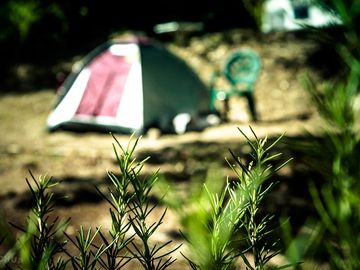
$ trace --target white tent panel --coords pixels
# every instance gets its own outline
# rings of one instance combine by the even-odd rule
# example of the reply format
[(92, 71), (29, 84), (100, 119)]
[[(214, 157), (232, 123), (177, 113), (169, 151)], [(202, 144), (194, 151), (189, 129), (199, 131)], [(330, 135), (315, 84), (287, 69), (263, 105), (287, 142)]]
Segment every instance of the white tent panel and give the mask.
[(143, 127), (144, 120), (143, 113), (143, 92), (141, 67), (140, 60), (132, 64), (126, 83), (124, 91), (123, 96), (120, 103), (116, 118), (119, 125), (129, 128), (134, 129), (139, 129)]
[(54, 127), (65, 121), (69, 121), (73, 118), (80, 103), (88, 81), (90, 77), (90, 69), (84, 68), (76, 79), (74, 83), (60, 103), (53, 112), (49, 115), (48, 120), (47, 126)]

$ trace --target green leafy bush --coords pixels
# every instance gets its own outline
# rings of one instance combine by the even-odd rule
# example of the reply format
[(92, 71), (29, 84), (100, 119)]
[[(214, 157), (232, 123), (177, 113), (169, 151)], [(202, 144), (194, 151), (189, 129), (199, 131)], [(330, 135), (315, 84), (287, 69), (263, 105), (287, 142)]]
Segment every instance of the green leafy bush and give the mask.
[[(243, 265), (248, 269), (266, 269), (270, 260), (281, 252), (276, 241), (272, 240), (270, 236), (274, 229), (269, 222), (275, 217), (270, 215), (260, 216), (259, 211), (264, 200), (273, 187), (274, 182), (266, 183), (270, 176), (284, 166), (288, 162), (282, 163), (278, 168), (273, 168), (270, 162), (281, 154), (271, 154), (272, 149), (282, 137), (281, 135), (273, 144), (268, 145), (267, 137), (260, 139), (251, 128), (252, 134), (256, 138), (253, 143), (241, 129), (240, 131), (247, 141), (251, 149), (251, 160), (247, 165), (230, 150), (233, 160), (227, 160), (228, 164), (235, 173), (238, 180), (232, 183), (226, 180), (225, 187), (215, 177), (209, 177), (200, 193), (195, 195), (189, 204), (178, 209), (180, 213), (185, 213), (182, 218), (184, 229), (183, 234), (189, 250), (184, 256), (189, 262), (193, 269), (234, 269), (238, 257), (242, 258)], [(252, 253), (253, 260), (248, 258), (247, 253)], [(285, 265), (281, 268), (291, 267), (289, 265)], [(193, 209), (190, 213), (187, 209)]]
[[(318, 214), (317, 218), (313, 218), (306, 223), (308, 233), (296, 235), (288, 251), (288, 256), (298, 260), (307, 256), (317, 256), (319, 249), (324, 252), (331, 269), (360, 269), (360, 238), (358, 234), (358, 228), (360, 224), (360, 187), (359, 183), (360, 173), (358, 162), (360, 155), (360, 137), (358, 132), (359, 112), (360, 45), (359, 30), (360, 8), (359, 1), (353, 0), (348, 1), (336, 0), (318, 0), (314, 2), (334, 12), (341, 20), (343, 24), (339, 27), (341, 31), (335, 36), (330, 34), (322, 29), (311, 29), (321, 41), (332, 45), (343, 61), (344, 66), (343, 71), (339, 76), (332, 78), (324, 83), (316, 83), (307, 75), (302, 75), (301, 79), (304, 83), (304, 88), (308, 93), (321, 117), (320, 135), (321, 139), (310, 137), (302, 146), (307, 157), (308, 164), (323, 177), (323, 181), (319, 183), (319, 179), (311, 179), (309, 190), (312, 197), (314, 206)], [(304, 236), (307, 236), (306, 251), (303, 244)]]

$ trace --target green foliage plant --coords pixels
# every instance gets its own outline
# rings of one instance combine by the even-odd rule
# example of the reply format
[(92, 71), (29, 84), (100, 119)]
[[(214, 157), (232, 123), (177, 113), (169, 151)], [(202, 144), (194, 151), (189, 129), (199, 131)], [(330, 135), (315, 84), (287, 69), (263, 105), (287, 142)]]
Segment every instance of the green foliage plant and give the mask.
[(310, 81), (306, 87), (322, 118), (322, 140), (313, 140), (310, 144), (311, 152), (308, 152), (313, 168), (322, 174), (325, 180), (323, 183), (311, 182), (309, 188), (316, 209), (319, 216), (319, 223), (317, 227), (317, 236), (315, 243), (324, 245), (329, 256), (329, 263), (336, 269), (360, 269), (360, 238), (357, 233), (360, 222), (360, 173), (358, 162), (360, 155), (360, 137), (358, 133), (358, 119), (356, 100), (359, 86), (350, 77), (348, 81), (326, 84), (319, 90)]
[[(14, 224), (13, 227), (20, 229), (23, 233), (14, 246), (0, 261), (2, 268), (12, 269), (9, 261), (19, 255), (19, 262), (16, 266), (21, 269), (67, 269), (71, 264), (71, 269), (121, 269), (133, 260), (142, 270), (168, 269), (177, 260), (171, 255), (182, 246), (170, 247), (171, 240), (160, 244), (151, 241), (164, 219), (167, 207), (162, 213), (159, 218), (151, 223), (149, 219), (153, 211), (159, 205), (150, 200), (154, 187), (158, 180), (159, 171), (143, 177), (141, 173), (147, 158), (137, 163), (134, 153), (140, 137), (135, 139), (133, 134), (126, 148), (122, 147), (118, 140), (113, 136), (115, 142), (113, 146), (120, 173), (108, 172), (111, 183), (106, 193), (96, 188), (109, 204), (109, 211), (112, 223), (107, 232), (100, 227), (94, 229), (81, 227), (74, 236), (68, 235), (65, 230), (69, 220), (59, 223), (57, 218), (49, 219), (54, 206), (53, 194), (49, 190), (58, 183), (51, 178), (42, 175), (37, 181), (31, 174), (35, 184), (35, 188), (28, 183), (34, 202), (34, 206), (29, 216), (27, 229)], [(230, 150), (233, 160), (227, 162), (237, 177), (237, 181), (214, 181), (215, 174), (209, 177), (192, 200), (185, 204), (181, 215), (183, 228), (181, 232), (186, 244), (186, 251), (182, 253), (192, 269), (235, 269), (241, 259), (246, 269), (270, 269), (270, 260), (279, 254), (281, 250), (277, 245), (278, 241), (271, 238), (274, 228), (270, 223), (275, 216), (260, 214), (260, 209), (264, 200), (275, 184), (268, 179), (278, 170), (287, 164), (287, 161), (274, 168), (272, 164), (282, 154), (273, 154), (272, 149), (283, 136), (270, 143), (267, 138), (261, 139), (257, 137), (254, 131), (250, 128), (255, 140), (251, 141), (245, 133), (240, 130), (251, 149), (250, 160), (247, 164)], [(70, 253), (68, 246), (71, 242), (76, 250)], [(291, 265), (283, 265), (276, 269), (282, 269)]]
[(4, 0), (2, 6), (0, 6), (0, 20), (8, 27), (0, 30), (0, 40), (5, 40), (13, 35), (22, 42), (28, 41), (31, 36), (34, 26), (46, 21), (50, 17), (58, 22), (62, 25), (61, 30), (64, 32), (68, 30), (68, 24), (67, 19), (61, 6), (61, 2), (46, 2), (38, 0)]
[[(320, 173), (324, 179), (321, 183), (313, 178), (308, 187), (313, 200), (314, 207), (317, 211), (318, 219), (312, 219), (305, 225), (312, 231), (311, 236), (306, 252), (295, 252), (316, 256), (318, 250), (323, 249), (331, 269), (360, 269), (360, 238), (358, 232), (358, 228), (360, 224), (360, 173), (358, 162), (360, 157), (359, 115), (360, 49), (359, 23), (360, 15), (360, 2), (356, 0), (343, 1), (339, 0), (318, 0), (314, 2), (334, 12), (342, 20), (341, 31), (336, 37), (321, 29), (312, 29), (318, 38), (332, 45), (344, 62), (344, 69), (339, 76), (323, 83), (316, 83), (307, 75), (301, 75), (302, 82), (321, 118), (320, 128), (321, 132), (321, 139), (314, 138), (304, 144), (308, 162), (314, 170)], [(295, 244), (300, 242), (301, 237), (297, 236), (293, 246), (302, 246)]]
[(33, 1), (9, 1), (7, 7), (9, 19), (10, 21), (17, 29), (21, 40), (25, 40), (27, 37), (33, 24), (40, 20), (41, 15), (40, 8), (40, 2), (32, 0)]
[(244, 6), (254, 20), (256, 24), (257, 29), (260, 30), (261, 30), (263, 21), (263, 17), (265, 0), (243, 0), (243, 2)]
[(344, 77), (354, 80), (358, 80), (360, 73), (360, 38), (359, 34), (360, 28), (360, 2), (356, 0), (313, 0), (312, 3), (313, 3), (337, 16), (341, 24), (335, 26), (340, 31), (333, 32), (325, 31), (322, 29), (306, 27), (305, 29), (312, 30), (315, 38), (329, 45), (336, 50), (337, 54), (342, 58), (344, 71)]
[(108, 195), (101, 191), (97, 188), (98, 191), (110, 205), (109, 211), (111, 219), (111, 227), (106, 233), (98, 227), (92, 235), (90, 228), (87, 233), (81, 228), (75, 240), (71, 240), (79, 252), (78, 256), (69, 255), (74, 269), (97, 269), (100, 267), (104, 269), (120, 269), (126, 266), (129, 262), (133, 260), (137, 261), (141, 269), (154, 270), (159, 270), (166, 269), (176, 261), (170, 255), (181, 246), (173, 248), (168, 248), (172, 240), (159, 245), (151, 243), (152, 237), (156, 232), (162, 223), (166, 213), (166, 208), (160, 218), (153, 223), (149, 224), (149, 218), (151, 214), (158, 205), (151, 202), (152, 189), (158, 178), (158, 171), (149, 176), (140, 177), (140, 174), (147, 159), (137, 162), (134, 156), (135, 150), (141, 137), (134, 139), (133, 133), (126, 148), (122, 147), (119, 141), (113, 136), (115, 142), (113, 146), (119, 170), (119, 173), (109, 171), (108, 174), (112, 185), (108, 189)]
[[(147, 158), (137, 163), (133, 155), (140, 137), (134, 140), (132, 136), (127, 147), (123, 148), (115, 138), (116, 144), (113, 145), (120, 171), (119, 176), (112, 172), (108, 172), (112, 185), (109, 189), (109, 196), (97, 189), (110, 205), (111, 227), (108, 232), (103, 232), (100, 226), (93, 233), (91, 228), (86, 230), (81, 226), (73, 238), (64, 231), (69, 221), (59, 223), (57, 217), (51, 220), (49, 215), (53, 210), (54, 205), (53, 194), (49, 190), (59, 183), (47, 176), (40, 176), (39, 181), (31, 174), (35, 184), (34, 188), (27, 182), (35, 204), (28, 219), (28, 225), (25, 229), (15, 224), (11, 225), (23, 232), (14, 245), (0, 260), (0, 269), (65, 269), (71, 261), (71, 269), (122, 269), (129, 261), (134, 260), (139, 262), (139, 266), (143, 269), (159, 270), (167, 268), (177, 260), (170, 256), (179, 246), (171, 249), (167, 248), (171, 241), (158, 245), (151, 242), (152, 237), (162, 223), (166, 213), (166, 209), (159, 219), (153, 223), (149, 224), (149, 216), (158, 205), (151, 202), (150, 198), (153, 187), (158, 178), (158, 172), (140, 179), (140, 173)], [(77, 252), (71, 253), (67, 250), (69, 240), (73, 244)], [(17, 261), (16, 265), (12, 268), (11, 261)], [(5, 242), (2, 234), (1, 242)], [(117, 147), (122, 152), (118, 153)], [(64, 259), (65, 254), (68, 258)]]
[(96, 237), (100, 230), (101, 229), (97, 229), (93, 235), (90, 227), (86, 233), (82, 225), (77, 233), (74, 240), (69, 236), (65, 233), (68, 238), (75, 246), (79, 253), (78, 255), (71, 254), (65, 250), (65, 253), (69, 255), (72, 267), (72, 269), (83, 269), (81, 270), (90, 269), (97, 269), (97, 264), (103, 252), (103, 246), (98, 247), (95, 252), (93, 248), (95, 237)]
[[(254, 131), (250, 128), (255, 138), (254, 143), (243, 131), (239, 130), (247, 141), (251, 149), (251, 160), (247, 165), (230, 150), (233, 161), (227, 160), (228, 164), (235, 173), (238, 179), (233, 182), (227, 179), (225, 184), (218, 179), (217, 172), (211, 170), (209, 176), (202, 189), (194, 193), (194, 197), (178, 209), (182, 216), (182, 222), (183, 228), (182, 233), (187, 244), (187, 252), (182, 254), (188, 261), (192, 269), (235, 269), (240, 257), (246, 269), (269, 269), (270, 260), (281, 252), (277, 242), (270, 238), (274, 229), (271, 224), (272, 215), (260, 215), (259, 210), (266, 197), (272, 189), (274, 182), (266, 183), (269, 178), (278, 170), (285, 166), (289, 160), (274, 168), (271, 163), (281, 154), (272, 154), (271, 150), (283, 136), (269, 144), (267, 137), (263, 139), (258, 138)], [(284, 265), (278, 269), (288, 267), (291, 265)], [(247, 254), (252, 254), (252, 260)]]
[[(48, 190), (58, 184), (54, 179), (45, 175), (38, 178), (38, 181), (31, 173), (31, 177), (35, 186), (31, 185), (30, 180), (25, 179), (31, 192), (34, 204), (28, 217), (26, 228), (21, 227), (17, 224), (10, 224), (14, 227), (20, 230), (22, 234), (14, 244), (12, 249), (10, 249), (0, 261), (0, 268), (11, 269), (65, 269), (67, 261), (62, 259), (61, 256), (56, 256), (64, 251), (64, 247), (67, 243), (62, 237), (64, 231), (69, 221), (59, 222), (58, 216), (54, 218), (50, 215), (54, 208), (53, 194), (48, 192)], [(18, 265), (12, 266), (11, 264), (12, 261), (16, 261)]]
[[(121, 174), (118, 178), (113, 172), (109, 173), (110, 178), (116, 190), (110, 192), (112, 200), (111, 204), (115, 210), (111, 210), (111, 215), (113, 222), (113, 227), (110, 233), (116, 241), (115, 233), (120, 233), (120, 237), (124, 237), (124, 233), (131, 228), (135, 234), (134, 238), (131, 236), (130, 240), (123, 240), (119, 243), (126, 246), (131, 258), (136, 260), (142, 265), (143, 269), (157, 269), (159, 270), (167, 268), (176, 260), (170, 256), (178, 247), (162, 252), (173, 241), (169, 241), (161, 245), (151, 244), (151, 238), (162, 223), (166, 213), (166, 209), (157, 221), (149, 225), (148, 220), (154, 209), (158, 206), (157, 203), (151, 204), (150, 197), (153, 188), (158, 179), (158, 171), (149, 176), (140, 177), (140, 173), (148, 157), (137, 163), (133, 155), (140, 138), (139, 136), (131, 146), (131, 138), (127, 148), (123, 148), (114, 136), (117, 145), (121, 153), (119, 155), (114, 144), (114, 149)], [(140, 242), (140, 246), (134, 241)], [(129, 244), (133, 247), (129, 249)]]
[[(290, 159), (273, 168), (272, 162), (282, 154), (280, 153), (271, 154), (272, 149), (281, 139), (283, 135), (280, 136), (273, 142), (269, 144), (267, 136), (263, 139), (257, 137), (255, 132), (251, 129), (252, 133), (255, 138), (254, 143), (249, 139), (243, 131), (240, 131), (247, 141), (251, 149), (251, 160), (247, 166), (241, 162), (241, 159), (237, 157), (230, 151), (238, 166), (233, 166), (230, 162), (229, 164), (236, 173), (239, 180), (238, 186), (246, 196), (248, 202), (243, 220), (242, 221), (244, 225), (246, 238), (249, 247), (251, 247), (253, 258), (253, 264), (249, 263), (245, 256), (241, 256), (249, 269), (265, 269), (269, 261), (282, 251), (276, 247), (277, 243), (269, 237), (272, 233), (274, 229), (269, 225), (274, 217), (273, 215), (266, 215), (258, 219), (258, 212), (265, 198), (269, 194), (275, 183), (273, 181), (265, 185), (267, 180), (275, 173), (292, 160)], [(290, 267), (290, 265), (285, 265), (280, 268)]]

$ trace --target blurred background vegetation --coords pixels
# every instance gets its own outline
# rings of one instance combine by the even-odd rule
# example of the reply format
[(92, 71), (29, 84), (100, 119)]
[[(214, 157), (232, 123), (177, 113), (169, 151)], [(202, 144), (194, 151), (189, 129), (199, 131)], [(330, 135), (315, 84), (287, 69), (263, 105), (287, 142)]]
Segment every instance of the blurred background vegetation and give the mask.
[[(256, 22), (245, 8), (242, 1), (233, 1), (227, 0), (220, 3), (216, 1), (197, 2), (195, 6), (193, 1), (188, 0), (176, 2), (172, 1), (147, 1), (143, 2), (129, 1), (125, 3), (121, 1), (110, 2), (82, 0), (76, 1), (62, 0), (58, 1), (24, 0), (3, 0), (0, 5), (0, 48), (2, 55), (0, 70), (0, 85), (4, 86), (1, 91), (21, 92), (17, 82), (13, 82), (11, 70), (16, 65), (30, 64), (35, 68), (43, 68), (48, 69), (49, 65), (53, 66), (60, 61), (65, 61), (77, 55), (81, 55), (91, 50), (114, 34), (126, 31), (138, 31), (150, 36), (155, 35), (153, 28), (156, 24), (174, 21), (203, 22), (205, 32), (217, 31), (221, 29), (241, 27), (256, 27)], [(48, 81), (51, 74), (43, 74), (42, 82), (43, 86), (54, 86), (54, 81)]]
[(192, 1), (187, 0), (178, 2), (168, 1), (164, 2), (152, 1), (138, 3), (134, 1), (122, 2), (111, 2), (105, 4), (101, 1), (91, 1), (87, 0), (75, 1), (63, 0), (57, 1), (23, 0), (4, 0), (0, 8), (0, 21), (1, 25), (0, 34), (1, 50), (9, 56), (9, 61), (24, 60), (38, 56), (38, 62), (56, 53), (68, 54), (81, 48), (85, 50), (92, 49), (94, 45), (108, 37), (112, 33), (127, 30), (141, 31), (152, 36), (154, 24), (172, 21), (202, 21), (206, 26), (206, 31), (213, 31), (233, 27), (252, 27), (255, 23), (244, 7), (242, 1), (231, 1), (227, 0), (220, 3), (216, 1), (209, 1), (195, 5)]

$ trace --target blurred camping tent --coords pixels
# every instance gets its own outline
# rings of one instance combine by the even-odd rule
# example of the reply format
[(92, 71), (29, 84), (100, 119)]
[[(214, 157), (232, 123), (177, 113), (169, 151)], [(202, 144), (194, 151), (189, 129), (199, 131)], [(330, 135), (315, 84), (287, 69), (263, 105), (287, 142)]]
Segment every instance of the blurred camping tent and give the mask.
[(218, 122), (209, 121), (215, 117), (210, 109), (210, 93), (206, 86), (192, 69), (181, 59), (169, 51), (159, 42), (146, 36), (132, 35), (125, 35), (106, 42), (93, 49), (79, 62), (74, 65), (73, 71), (60, 87), (59, 95), (56, 105), (49, 116), (47, 124), (50, 131), (61, 129), (81, 131), (87, 130), (108, 131), (123, 133), (144, 133), (151, 127), (157, 127), (163, 132), (170, 132), (183, 133), (189, 130), (201, 130)]

